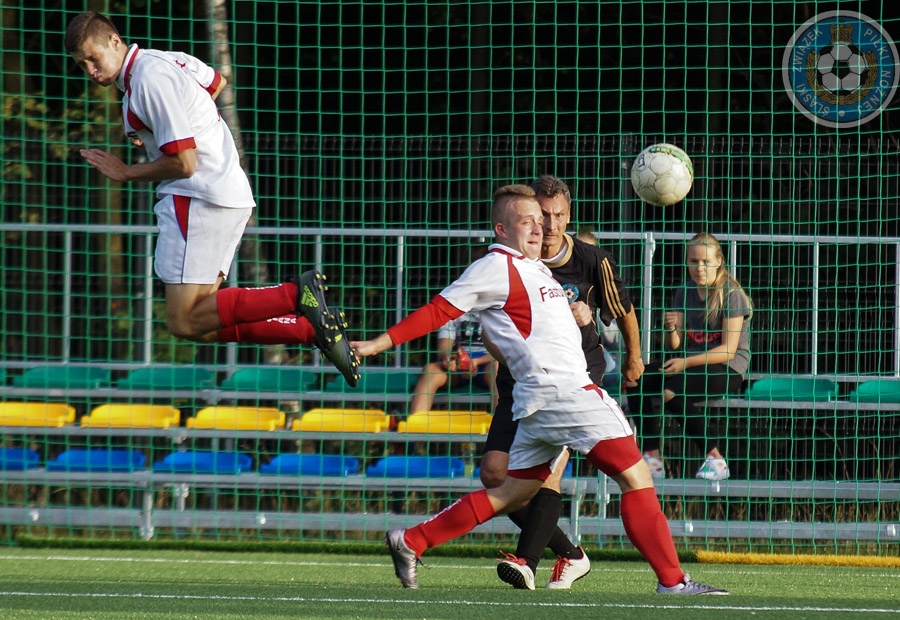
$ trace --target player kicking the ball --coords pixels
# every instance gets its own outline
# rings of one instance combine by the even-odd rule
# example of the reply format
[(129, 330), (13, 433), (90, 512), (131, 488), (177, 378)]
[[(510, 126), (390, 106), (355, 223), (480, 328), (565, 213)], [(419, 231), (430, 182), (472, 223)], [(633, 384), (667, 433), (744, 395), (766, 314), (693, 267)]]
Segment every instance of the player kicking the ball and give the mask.
[(359, 379), (358, 361), (348, 345), (342, 313), (328, 309), (324, 295), (324, 276), (312, 270), (277, 286), (220, 289), (255, 203), (248, 179), (241, 166), (233, 138), (213, 101), (226, 85), (222, 75), (195, 57), (176, 52), (164, 52), (125, 45), (112, 21), (92, 10), (75, 17), (68, 26), (64, 45), (80, 68), (96, 83), (105, 87), (114, 85), (123, 92), (123, 119), (125, 135), (146, 150), (148, 162), (129, 165), (116, 156), (100, 149), (81, 149), (82, 158), (109, 179), (120, 182), (158, 182), (156, 212), (159, 231), (153, 269), (165, 284), (167, 326), (173, 335), (199, 342), (251, 342), (261, 344), (316, 344), (353, 387)]
[(492, 223), (496, 238), (487, 256), (473, 263), (462, 275), (427, 304), (373, 340), (351, 343), (360, 357), (367, 357), (424, 335), (468, 311), (480, 313), (484, 335), (494, 357), (507, 365), (515, 381), (513, 415), (520, 423), (509, 453), (509, 469), (505, 481), (498, 487), (471, 492), (434, 517), (407, 530), (390, 530), (385, 537), (397, 576), (404, 587), (418, 588), (417, 564), (422, 552), (466, 533), (494, 517), (522, 506), (537, 493), (565, 446), (578, 450), (602, 471), (616, 480), (622, 490), (621, 515), (627, 536), (656, 572), (658, 593), (687, 594), (727, 594), (727, 591), (694, 582), (681, 569), (669, 527), (656, 495), (648, 467), (637, 448), (629, 425), (616, 402), (590, 380), (582, 347), (582, 335), (569, 308), (566, 293), (541, 261), (542, 213), (533, 189), (522, 184), (500, 187), (493, 196)]

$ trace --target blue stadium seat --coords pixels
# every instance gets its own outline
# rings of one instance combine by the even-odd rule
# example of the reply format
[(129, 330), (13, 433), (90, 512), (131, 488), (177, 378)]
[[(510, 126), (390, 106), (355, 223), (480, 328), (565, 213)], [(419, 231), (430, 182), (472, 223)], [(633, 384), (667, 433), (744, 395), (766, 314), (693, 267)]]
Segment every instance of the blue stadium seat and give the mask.
[(154, 472), (177, 473), (212, 474), (236, 474), (252, 469), (252, 458), (244, 453), (201, 451), (180, 451), (169, 454), (161, 461), (154, 463), (152, 468)]
[(443, 456), (388, 456), (366, 468), (366, 475), (373, 477), (458, 477), (464, 475), (465, 467), (465, 462), (462, 458)]
[(0, 448), (0, 470), (25, 470), (35, 468), (39, 466), (40, 458), (39, 454), (32, 450), (25, 448)]
[[(573, 468), (571, 459), (567, 463), (563, 473), (563, 478), (571, 478), (573, 474), (572, 473)], [(476, 477), (480, 477), (480, 466), (475, 468), (473, 476)]]
[(73, 449), (61, 453), (53, 460), (46, 462), (46, 471), (93, 472), (129, 472), (144, 468), (147, 461), (142, 453), (133, 450), (121, 449)]
[(358, 458), (335, 455), (308, 454), (282, 454), (274, 458), (270, 462), (259, 467), (260, 474), (335, 476), (344, 476), (358, 473), (360, 464)]

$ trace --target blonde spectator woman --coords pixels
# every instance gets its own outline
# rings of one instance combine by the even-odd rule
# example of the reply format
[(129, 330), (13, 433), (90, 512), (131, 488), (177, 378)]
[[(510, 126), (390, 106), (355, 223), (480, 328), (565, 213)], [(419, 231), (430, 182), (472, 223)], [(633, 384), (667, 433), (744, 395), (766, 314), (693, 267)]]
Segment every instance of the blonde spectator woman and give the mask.
[(637, 389), (631, 387), (628, 393), (629, 407), (636, 423), (644, 457), (654, 477), (665, 478), (665, 465), (661, 451), (661, 416), (654, 411), (653, 400), (662, 400), (662, 415), (681, 418), (685, 435), (704, 451), (705, 459), (696, 474), (697, 479), (722, 480), (730, 476), (728, 465), (719, 448), (719, 438), (709, 433), (703, 400), (740, 393), (750, 363), (749, 326), (752, 315), (752, 302), (740, 284), (727, 269), (721, 245), (713, 235), (702, 231), (689, 241), (686, 248), (686, 263), (689, 279), (676, 292), (672, 309), (664, 313), (664, 344), (667, 351), (664, 363), (655, 370), (650, 364)]

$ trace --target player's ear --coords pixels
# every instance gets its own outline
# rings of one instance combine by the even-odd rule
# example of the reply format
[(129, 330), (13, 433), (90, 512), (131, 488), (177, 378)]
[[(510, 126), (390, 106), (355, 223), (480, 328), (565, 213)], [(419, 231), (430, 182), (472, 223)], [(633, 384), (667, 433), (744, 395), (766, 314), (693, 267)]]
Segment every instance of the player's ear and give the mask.
[(497, 237), (502, 239), (506, 239), (507, 235), (505, 225), (503, 222), (497, 222), (494, 227), (494, 231)]

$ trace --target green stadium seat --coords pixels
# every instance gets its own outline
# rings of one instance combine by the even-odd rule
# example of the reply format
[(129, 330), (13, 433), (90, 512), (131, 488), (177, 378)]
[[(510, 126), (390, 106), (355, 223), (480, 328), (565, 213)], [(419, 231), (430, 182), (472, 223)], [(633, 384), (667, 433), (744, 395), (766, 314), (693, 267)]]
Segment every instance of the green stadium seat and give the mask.
[(66, 389), (91, 389), (111, 386), (111, 378), (109, 369), (92, 366), (73, 366), (61, 364), (35, 367), (27, 370), (22, 374), (13, 378), (13, 385), (18, 387), (31, 388)]
[(745, 397), (749, 400), (767, 400), (805, 402), (834, 401), (838, 399), (838, 384), (832, 380), (820, 378), (764, 378), (753, 382), (746, 392)]
[(363, 368), (361, 372), (361, 377), (356, 388), (351, 388), (343, 379), (338, 378), (327, 383), (325, 387), (325, 392), (342, 393), (389, 394), (411, 394), (421, 371), (409, 371), (401, 370), (397, 371)]
[(859, 383), (855, 389), (849, 394), (849, 401), (854, 402), (896, 403), (900, 403), (900, 382), (896, 379), (875, 379)]
[(153, 366), (140, 368), (133, 371), (117, 382), (117, 387), (121, 389), (146, 390), (176, 390), (199, 389), (213, 387), (215, 383), (215, 374), (208, 369), (187, 365), (181, 366)]
[(257, 392), (283, 392), (295, 394), (313, 389), (319, 377), (319, 373), (304, 368), (287, 366), (263, 366), (240, 369), (220, 384), (220, 389), (227, 390)]

